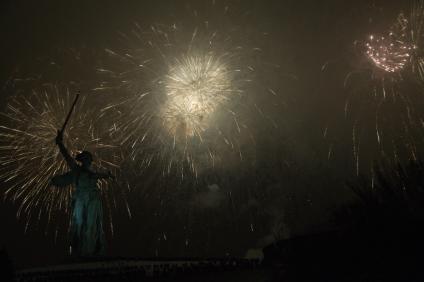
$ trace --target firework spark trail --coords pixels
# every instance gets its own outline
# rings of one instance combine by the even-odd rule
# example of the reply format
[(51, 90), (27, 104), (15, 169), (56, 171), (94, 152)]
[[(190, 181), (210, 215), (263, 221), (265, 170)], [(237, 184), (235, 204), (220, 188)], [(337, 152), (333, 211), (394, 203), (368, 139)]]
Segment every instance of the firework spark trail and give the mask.
[[(124, 146), (128, 148), (131, 158), (140, 162), (142, 167), (148, 167), (154, 160), (163, 163), (163, 172), (177, 171), (182, 178), (187, 170), (195, 174), (203, 167), (210, 167), (234, 154), (243, 159), (243, 153), (240, 147), (253, 138), (249, 123), (260, 117), (255, 96), (271, 94), (277, 98), (276, 91), (259, 86), (257, 73), (261, 68), (258, 58), (261, 54), (261, 48), (251, 44), (245, 32), (239, 28), (213, 29), (210, 21), (203, 21), (195, 26), (191, 25), (187, 26), (176, 24), (151, 26), (149, 31), (136, 24), (130, 34), (122, 34), (126, 47), (121, 50), (106, 49), (109, 61), (97, 70), (106, 77), (96, 90), (119, 89), (121, 97), (114, 97), (109, 105), (103, 108), (103, 113), (115, 121), (109, 131)], [(269, 101), (273, 101), (270, 95)]]
[[(424, 81), (424, 46), (423, 48), (424, 40), (424, 1), (420, 0), (415, 2), (414, 3), (409, 18), (410, 19), (406, 21), (407, 25), (405, 28), (408, 39), (414, 47), (410, 61), (411, 65), (411, 71), (418, 76), (421, 81)], [(404, 16), (401, 13), (400, 17)]]
[[(0, 126), (0, 153), (0, 178), (7, 188), (4, 193), (4, 197), (20, 205), (16, 216), (27, 215), (28, 225), (30, 221), (35, 220), (39, 221), (43, 214), (48, 214), (48, 224), (61, 212), (69, 216), (72, 191), (72, 187), (60, 188), (50, 186), (50, 181), (53, 175), (65, 173), (68, 169), (54, 142), (57, 132), (66, 116), (73, 99), (72, 95), (68, 89), (64, 90), (52, 85), (40, 91), (34, 91), (29, 95), (18, 95), (11, 98), (5, 111), (2, 115), (8, 121)], [(95, 126), (97, 121), (96, 114), (87, 110), (87, 102), (85, 96), (77, 106), (65, 133), (66, 144), (72, 155), (81, 150), (88, 150), (94, 153), (96, 169), (117, 171), (119, 167), (119, 156), (115, 147), (105, 142)], [(115, 198), (113, 185), (109, 185), (105, 182), (99, 183), (107, 207), (111, 208), (110, 203)]]
[[(392, 155), (393, 160), (399, 160), (399, 152), (403, 151), (412, 158), (416, 158), (418, 145), (423, 139), (422, 127), (418, 126), (416, 121), (421, 119), (423, 113), (420, 109), (421, 99), (416, 97), (411, 89), (404, 89), (403, 82), (407, 80), (411, 84), (423, 85), (423, 55), (424, 1), (416, 1), (408, 17), (401, 12), (396, 21), (384, 35), (370, 35), (366, 41), (356, 45), (360, 47), (359, 58), (366, 61), (366, 66), (355, 69), (345, 77), (345, 88), (355, 76), (360, 78), (354, 86), (362, 90), (354, 90), (357, 94), (362, 91), (365, 96), (356, 97), (351, 94), (345, 105), (345, 115), (350, 111), (353, 118), (355, 110), (360, 109), (356, 114), (353, 129), (354, 155), (357, 173), (359, 164), (359, 142), (365, 147), (366, 142), (361, 142), (361, 136), (357, 135), (359, 127), (368, 132), (369, 118), (363, 114), (365, 108), (374, 112), (374, 129), (377, 146), (377, 151), (385, 157)], [(382, 156), (373, 156), (377, 158)]]

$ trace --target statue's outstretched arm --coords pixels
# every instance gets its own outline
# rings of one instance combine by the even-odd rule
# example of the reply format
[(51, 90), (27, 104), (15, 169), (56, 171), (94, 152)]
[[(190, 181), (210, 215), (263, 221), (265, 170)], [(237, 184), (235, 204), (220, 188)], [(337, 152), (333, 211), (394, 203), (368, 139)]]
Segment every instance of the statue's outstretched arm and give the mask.
[(97, 179), (109, 179), (107, 178), (115, 179), (114, 175), (109, 171), (105, 172), (96, 172), (95, 175)]
[(68, 165), (69, 168), (74, 169), (78, 166), (76, 162), (69, 153), (63, 143), (63, 133), (59, 131), (58, 132), (56, 139), (56, 143), (58, 146), (60, 151)]
[(70, 171), (66, 173), (61, 175), (55, 175), (51, 180), (51, 184), (57, 187), (65, 187), (72, 184), (74, 179), (74, 175), (73, 171)]

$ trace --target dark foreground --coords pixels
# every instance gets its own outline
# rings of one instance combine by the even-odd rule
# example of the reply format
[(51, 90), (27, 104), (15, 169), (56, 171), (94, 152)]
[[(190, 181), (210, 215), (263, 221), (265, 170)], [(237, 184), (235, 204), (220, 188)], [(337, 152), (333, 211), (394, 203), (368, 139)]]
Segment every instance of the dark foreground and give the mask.
[(272, 281), (272, 273), (269, 269), (262, 266), (258, 260), (232, 259), (218, 259), (196, 260), (181, 259), (173, 260), (137, 260), (119, 259), (115, 260), (89, 261), (55, 266), (43, 268), (38, 268), (19, 271), (16, 275), (16, 280), (21, 282), (32, 281), (76, 281), (80, 282), (87, 281)]
[(367, 268), (362, 264), (351, 264), (347, 267), (342, 266), (348, 261), (340, 261), (330, 265), (320, 261), (289, 264), (279, 261), (266, 262), (257, 260), (235, 259), (224, 259), (190, 260), (139, 260), (135, 259), (131, 260), (125, 259), (77, 262), (47, 267), (30, 269), (18, 271), (13, 278), (9, 276), (10, 280), (2, 279), (1, 281), (35, 282), (40, 281), (76, 281), (80, 282), (89, 281), (190, 281), (228, 281), (265, 282), (282, 281), (289, 282), (300, 281), (353, 282), (406, 281), (415, 282), (424, 281), (422, 262), (418, 260), (416, 265), (407, 268), (403, 265), (397, 266), (393, 265), (387, 268)]

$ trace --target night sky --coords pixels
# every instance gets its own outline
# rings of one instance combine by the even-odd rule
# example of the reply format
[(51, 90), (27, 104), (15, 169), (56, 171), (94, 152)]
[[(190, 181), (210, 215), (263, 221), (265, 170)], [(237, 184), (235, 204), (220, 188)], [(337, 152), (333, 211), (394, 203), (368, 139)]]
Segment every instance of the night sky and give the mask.
[[(185, 20), (186, 15), (196, 10), (200, 18), (210, 12), (228, 7), (232, 18), (225, 23), (241, 26), (253, 33), (266, 34), (266, 41), (261, 42), (265, 54), (264, 58), (274, 66), (262, 74), (277, 94), (279, 107), (265, 103), (264, 109), (276, 124), (252, 121), (250, 125), (255, 139), (255, 144), (246, 143), (246, 158), (237, 161), (230, 159), (212, 169), (201, 169), (197, 178), (189, 174), (183, 180), (176, 174), (163, 175), (160, 161), (145, 170), (131, 168), (130, 157), (124, 163), (131, 188), (112, 210), (113, 236), (107, 223), (108, 257), (201, 257), (244, 256), (249, 249), (261, 248), (275, 240), (331, 229), (331, 211), (352, 198), (352, 193), (344, 183), (354, 180), (358, 174), (369, 175), (373, 161), (382, 159), (382, 152), (375, 142), (375, 112), (366, 99), (369, 80), (360, 78), (345, 86), (345, 78), (350, 72), (364, 69), (365, 62), (358, 57), (353, 43), (357, 40), (364, 40), (372, 33), (383, 33), (394, 23), (400, 11), (410, 11), (409, 1), (365, 0), (361, 1), (313, 0), (255, 1), (217, 1), (211, 10), (212, 1), (48, 1), (9, 1), (1, 2), (0, 86), (2, 85), (0, 104), (3, 112), (9, 98), (25, 89), (48, 83), (61, 84), (88, 94), (101, 79), (95, 69), (102, 65), (106, 48), (119, 48), (118, 33), (129, 33), (135, 21), (143, 28), (160, 23), (168, 24)], [(63, 261), (68, 251), (66, 217), (57, 219), (54, 226), (46, 226), (46, 219), (31, 221), (25, 233), (25, 217), (16, 219), (17, 205), (7, 201), (0, 205), (1, 222), (0, 245), (7, 248), (18, 267), (41, 266)], [(397, 139), (397, 129), (401, 123), (395, 103), (391, 113), (383, 112), (382, 139), (407, 144), (406, 139)], [(360, 160), (356, 159), (352, 131), (355, 126), (360, 128), (361, 143)], [(400, 162), (410, 158), (409, 150), (400, 148), (397, 154)], [(103, 97), (94, 95), (90, 103), (103, 107)], [(409, 93), (418, 90), (404, 81), (401, 89)], [(412, 134), (417, 146), (421, 145), (418, 132)], [(352, 102), (346, 116), (345, 106), (348, 99)], [(129, 218), (124, 199), (132, 211)], [(386, 158), (393, 160), (392, 153), (387, 153)], [(7, 184), (2, 182), (0, 187), (6, 189)], [(382, 145), (387, 152), (393, 150)]]

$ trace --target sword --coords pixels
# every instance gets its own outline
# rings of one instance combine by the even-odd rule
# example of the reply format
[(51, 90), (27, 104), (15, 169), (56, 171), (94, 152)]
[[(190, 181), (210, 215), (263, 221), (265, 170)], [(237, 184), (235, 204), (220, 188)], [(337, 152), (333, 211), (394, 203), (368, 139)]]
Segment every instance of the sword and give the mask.
[(80, 91), (77, 91), (77, 93), (72, 105), (69, 112), (68, 113), (64, 123), (60, 131), (59, 130), (60, 135), (63, 135), (64, 132), (68, 122), (74, 109), (76, 104), (78, 100), (80, 95)]

